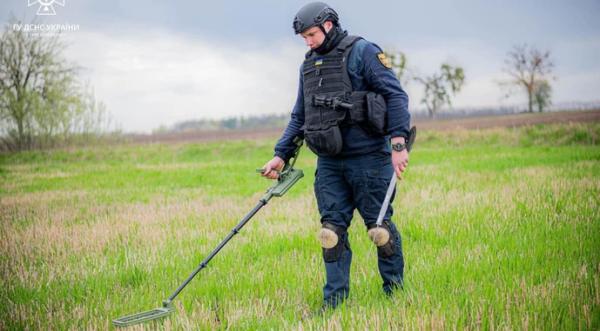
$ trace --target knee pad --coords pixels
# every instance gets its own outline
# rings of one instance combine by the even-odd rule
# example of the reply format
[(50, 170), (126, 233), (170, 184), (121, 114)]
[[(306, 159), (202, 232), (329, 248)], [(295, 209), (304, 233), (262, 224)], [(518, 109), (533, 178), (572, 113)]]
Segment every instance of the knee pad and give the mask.
[(376, 226), (373, 227), (368, 230), (368, 235), (370, 240), (378, 247), (380, 247), (388, 243), (390, 239), (390, 231), (383, 225), (378, 227)]
[(323, 257), (326, 262), (334, 262), (339, 260), (341, 256), (345, 249), (345, 240), (342, 239), (346, 231), (342, 228), (334, 225), (328, 222), (324, 222), (321, 229), (318, 234), (318, 240), (319, 240), (323, 250)]
[(377, 226), (373, 224), (369, 226), (368, 233), (369, 238), (374, 242), (377, 247), (378, 255), (384, 257), (388, 257), (392, 256), (395, 252), (395, 243), (394, 236), (387, 221), (384, 221), (381, 226)]
[(335, 247), (339, 241), (339, 237), (338, 233), (340, 228), (328, 222), (324, 222), (317, 236), (320, 243), (322, 247), (327, 249)]

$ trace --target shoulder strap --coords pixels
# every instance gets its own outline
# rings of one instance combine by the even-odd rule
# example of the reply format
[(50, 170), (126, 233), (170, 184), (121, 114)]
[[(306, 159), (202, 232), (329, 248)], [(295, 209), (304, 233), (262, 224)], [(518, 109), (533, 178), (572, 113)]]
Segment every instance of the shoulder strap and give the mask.
[(362, 37), (350, 35), (348, 35), (339, 43), (337, 47), (336, 47), (339, 52), (342, 53), (353, 46), (354, 43), (359, 40), (363, 38)]
[(348, 71), (348, 62), (346, 60), (354, 44), (359, 40), (364, 38), (357, 36), (349, 35), (342, 40), (337, 47), (338, 53), (343, 56), (342, 60), (344, 69), (342, 72), (342, 77), (344, 84), (346, 92), (352, 92), (353, 90), (352, 83)]

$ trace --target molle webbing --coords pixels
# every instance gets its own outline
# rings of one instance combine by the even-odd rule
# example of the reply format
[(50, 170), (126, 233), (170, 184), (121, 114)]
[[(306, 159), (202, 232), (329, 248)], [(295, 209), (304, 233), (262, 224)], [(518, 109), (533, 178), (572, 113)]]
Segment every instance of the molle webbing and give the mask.
[(347, 64), (348, 56), (353, 45), (361, 37), (351, 36), (347, 36), (342, 40), (338, 46), (328, 53), (324, 55), (320, 55), (313, 52), (309, 52), (303, 66), (303, 73), (305, 116), (305, 124), (307, 130), (313, 130), (326, 129), (334, 125), (338, 125), (345, 119), (347, 111), (343, 109), (334, 109), (327, 107), (315, 106), (312, 99), (317, 95), (321, 96), (343, 98), (350, 95), (352, 88), (351, 82), (347, 72)]

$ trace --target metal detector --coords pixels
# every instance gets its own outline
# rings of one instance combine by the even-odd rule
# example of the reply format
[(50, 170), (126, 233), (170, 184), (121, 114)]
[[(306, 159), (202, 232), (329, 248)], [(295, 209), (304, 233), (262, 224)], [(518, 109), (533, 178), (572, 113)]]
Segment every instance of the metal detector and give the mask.
[(293, 155), (280, 173), (276, 183), (271, 186), (261, 198), (258, 203), (237, 225), (205, 259), (200, 264), (190, 275), (167, 299), (162, 302), (162, 307), (118, 318), (112, 321), (114, 325), (120, 327), (128, 326), (158, 319), (167, 316), (176, 309), (172, 306), (172, 302), (179, 294), (203, 268), (205, 268), (209, 262), (244, 226), (273, 196), (278, 197), (282, 196), (304, 175), (302, 170), (293, 168), (298, 156), (301, 147), (303, 143), (303, 139), (297, 138), (294, 141), (296, 148)]

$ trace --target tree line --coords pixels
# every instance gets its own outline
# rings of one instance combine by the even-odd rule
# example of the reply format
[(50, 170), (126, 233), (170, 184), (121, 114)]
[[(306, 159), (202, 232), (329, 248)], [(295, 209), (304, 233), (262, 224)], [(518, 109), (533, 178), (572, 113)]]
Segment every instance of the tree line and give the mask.
[(260, 114), (262, 115), (240, 116), (233, 116), (222, 119), (198, 119), (182, 121), (168, 127), (164, 125), (153, 131), (154, 134), (191, 132), (204, 131), (221, 131), (245, 129), (270, 129), (281, 128), (285, 126), (289, 120), (289, 114)]

